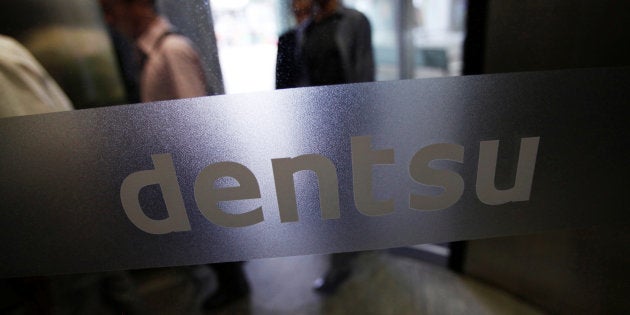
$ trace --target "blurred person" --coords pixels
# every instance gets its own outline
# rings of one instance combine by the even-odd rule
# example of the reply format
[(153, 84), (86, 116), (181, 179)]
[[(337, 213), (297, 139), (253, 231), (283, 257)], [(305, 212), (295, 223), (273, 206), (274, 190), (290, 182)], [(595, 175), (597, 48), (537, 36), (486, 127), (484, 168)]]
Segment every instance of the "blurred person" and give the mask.
[[(0, 35), (0, 118), (29, 115), (71, 110), (73, 106), (66, 95), (43, 67), (27, 49), (11, 37)], [(7, 314), (40, 313), (49, 313), (53, 307), (53, 302), (51, 296), (50, 279), (45, 277), (22, 278), (4, 279), (0, 280), (0, 294), (2, 298), (0, 304), (0, 313)]]
[(282, 34), (279, 38), (278, 43), (278, 49), (276, 65), (276, 88), (278, 89), (299, 87), (308, 85), (308, 79), (302, 56), (302, 48), (304, 40), (304, 34), (305, 30), (311, 21), (313, 10), (313, 0), (292, 0), (291, 5), (292, 11), (296, 22), (296, 26)]
[(70, 100), (48, 73), (26, 48), (10, 37), (0, 35), (0, 117), (6, 117), (46, 113), (73, 109)]
[(127, 103), (137, 103), (141, 102), (140, 98), (139, 83), (140, 68), (138, 56), (134, 55), (135, 50), (133, 41), (119, 31), (114, 27), (117, 16), (113, 1), (101, 1), (107, 32), (111, 41), (124, 87), (126, 99)]
[(140, 98), (139, 81), (139, 76), (140, 72), (137, 58), (134, 57), (134, 47), (132, 42), (113, 28), (111, 27), (107, 27), (107, 31), (112, 43), (118, 66), (123, 82), (125, 93), (125, 99), (126, 103), (137, 103), (141, 102)]
[[(88, 274), (60, 277), (39, 277), (17, 278), (1, 281), (0, 296), (9, 297), (9, 301), (4, 301), (0, 307), (0, 312), (12, 314), (35, 313), (47, 314), (54, 312), (62, 313), (71, 309), (78, 312), (88, 312), (96, 307), (94, 300), (101, 300), (116, 311), (128, 314), (138, 314), (140, 309), (135, 303), (133, 287), (127, 274), (121, 271), (97, 274)], [(74, 110), (73, 106), (68, 97), (43, 67), (26, 48), (10, 37), (0, 35), (0, 118)], [(67, 298), (82, 291), (84, 298), (89, 290), (96, 298), (89, 301), (79, 301)]]
[[(302, 49), (303, 60), (308, 78), (308, 85), (314, 86), (353, 83), (374, 81), (375, 71), (371, 35), (371, 26), (366, 16), (361, 12), (344, 7), (339, 0), (315, 0), (316, 6), (312, 22), (305, 28), (305, 38)], [(325, 294), (332, 294), (349, 278), (352, 272), (352, 265), (358, 253), (340, 253), (331, 255), (329, 268), (323, 276), (315, 280), (314, 289), (318, 292)]]
[[(132, 39), (136, 45), (140, 72), (139, 80), (140, 100), (144, 102), (205, 96), (212, 92), (206, 90), (204, 74), (199, 54), (188, 38), (177, 32), (167, 19), (158, 13), (155, 4), (155, 0), (100, 0), (106, 20), (115, 30)], [(203, 302), (204, 309), (214, 309), (219, 308), (246, 296), (250, 293), (250, 288), (242, 266), (243, 262), (229, 262), (209, 265), (216, 273), (218, 285), (217, 290)]]
[(166, 18), (158, 14), (155, 5), (155, 0), (101, 0), (106, 20), (115, 30), (134, 41), (136, 48), (136, 56), (140, 72), (139, 78), (140, 101), (144, 102), (204, 96), (210, 94), (206, 87), (203, 69), (198, 52), (188, 38), (178, 33)]
[(313, 22), (309, 24), (305, 31), (305, 39), (303, 47), (304, 62), (308, 73), (309, 85), (313, 86), (374, 81), (374, 60), (371, 37), (371, 26), (366, 16), (361, 12), (342, 6), (340, 0), (315, 0), (316, 8)]

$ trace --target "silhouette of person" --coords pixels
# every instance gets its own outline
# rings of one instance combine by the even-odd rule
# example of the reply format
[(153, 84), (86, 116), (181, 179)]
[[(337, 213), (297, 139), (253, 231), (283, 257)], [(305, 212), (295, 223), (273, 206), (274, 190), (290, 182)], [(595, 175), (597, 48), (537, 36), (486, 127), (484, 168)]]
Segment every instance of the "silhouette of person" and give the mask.
[(143, 102), (195, 97), (208, 95), (201, 61), (197, 51), (189, 39), (178, 32), (165, 17), (159, 15), (155, 7), (155, 0), (101, 0), (107, 22), (118, 32), (134, 41), (136, 48), (135, 53), (140, 71), (138, 79), (140, 99)]
[[(204, 74), (199, 55), (188, 38), (178, 33), (165, 17), (159, 15), (155, 6), (155, 0), (101, 0), (107, 22), (120, 33), (134, 40), (140, 69), (139, 84), (140, 100), (144, 102), (195, 97), (207, 95), (211, 92), (206, 90)], [(250, 290), (248, 282), (242, 267), (242, 261), (208, 265), (216, 272), (218, 283), (218, 289), (204, 301), (203, 307), (207, 309), (218, 308), (249, 294)]]
[(305, 39), (302, 51), (309, 79), (309, 85), (313, 86), (374, 81), (374, 61), (371, 37), (371, 26), (366, 16), (358, 11), (342, 6), (339, 0), (315, 0), (317, 9), (312, 23), (307, 26), (305, 32)]
[(308, 79), (302, 56), (302, 48), (304, 40), (304, 34), (306, 27), (310, 24), (313, 10), (313, 0), (292, 0), (291, 5), (297, 26), (285, 32), (279, 37), (277, 58), (276, 65), (276, 88), (278, 89), (299, 87), (308, 85)]
[(8, 117), (71, 110), (73, 106), (67, 96), (41, 65), (26, 48), (10, 37), (0, 35), (0, 117)]
[[(339, 0), (316, 0), (316, 10), (312, 21), (305, 29), (302, 55), (309, 86), (316, 86), (374, 81), (374, 60), (371, 37), (371, 26), (366, 16), (358, 11), (342, 6)], [(348, 279), (351, 274), (353, 261), (358, 253), (339, 253), (331, 255), (330, 266), (325, 275), (315, 280), (314, 289), (320, 293), (331, 294), (335, 292), (342, 283)]]

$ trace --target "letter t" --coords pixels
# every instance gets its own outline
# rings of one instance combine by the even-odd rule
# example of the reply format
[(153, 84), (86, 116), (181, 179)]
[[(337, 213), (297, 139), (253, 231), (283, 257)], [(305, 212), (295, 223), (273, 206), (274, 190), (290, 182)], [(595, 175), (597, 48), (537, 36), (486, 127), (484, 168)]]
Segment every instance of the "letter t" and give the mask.
[(373, 216), (385, 215), (394, 211), (394, 200), (390, 199), (382, 201), (374, 200), (372, 193), (372, 166), (376, 164), (394, 164), (394, 149), (380, 150), (371, 150), (371, 136), (351, 137), (352, 162), (353, 176), (353, 189), (355, 205), (360, 212), (366, 215)]

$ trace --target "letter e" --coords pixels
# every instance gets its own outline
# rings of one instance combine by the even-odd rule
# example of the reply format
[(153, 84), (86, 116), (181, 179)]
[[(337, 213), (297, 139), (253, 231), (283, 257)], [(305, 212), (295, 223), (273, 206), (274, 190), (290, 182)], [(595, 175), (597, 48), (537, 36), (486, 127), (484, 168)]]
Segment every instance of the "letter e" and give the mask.
[[(243, 165), (232, 162), (223, 162), (214, 164), (208, 166), (201, 171), (196, 180), (194, 188), (195, 192), (195, 199), (200, 210), (207, 219), (216, 224), (225, 227), (241, 227), (253, 225), (264, 221), (262, 207), (240, 214), (231, 214), (223, 211), (218, 207), (218, 202), (223, 201), (227, 201), (260, 198), (260, 193), (259, 186), (255, 177), (251, 171)], [(237, 187), (215, 188), (214, 184), (218, 178), (230, 177), (236, 180), (240, 184)]]

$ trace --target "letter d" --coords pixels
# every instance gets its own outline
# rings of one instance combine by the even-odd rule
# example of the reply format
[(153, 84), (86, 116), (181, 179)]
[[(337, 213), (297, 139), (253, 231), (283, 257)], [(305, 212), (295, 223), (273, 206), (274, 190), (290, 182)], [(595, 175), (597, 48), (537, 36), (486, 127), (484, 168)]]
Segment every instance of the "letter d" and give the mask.
[[(148, 233), (155, 234), (164, 234), (179, 231), (190, 231), (190, 226), (174, 167), (172, 159), (170, 154), (157, 154), (151, 156), (155, 169), (140, 171), (131, 174), (125, 178), (121, 186), (120, 195), (123, 208), (129, 219), (134, 224), (140, 229)], [(168, 214), (167, 219), (156, 220), (149, 218), (142, 210), (139, 200), (139, 193), (142, 188), (153, 184), (159, 184), (164, 200)]]

